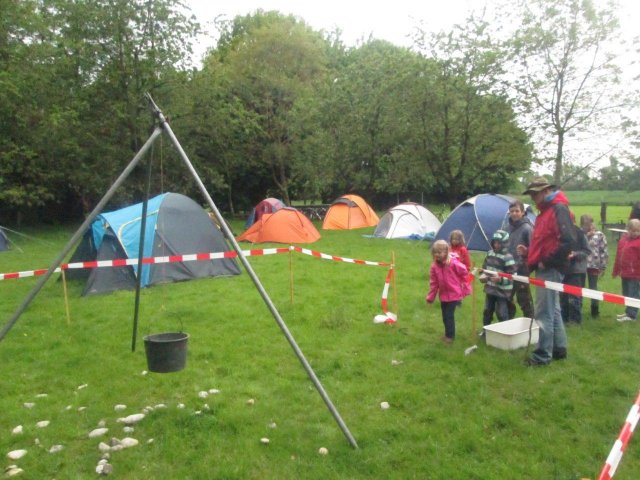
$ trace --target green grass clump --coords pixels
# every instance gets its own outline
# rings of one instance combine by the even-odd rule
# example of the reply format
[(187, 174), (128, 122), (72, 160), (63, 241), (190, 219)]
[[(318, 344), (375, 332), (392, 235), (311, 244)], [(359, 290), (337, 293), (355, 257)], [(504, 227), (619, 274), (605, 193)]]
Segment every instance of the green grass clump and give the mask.
[[(28, 454), (15, 463), (25, 470), (23, 478), (95, 479), (100, 441), (131, 436), (141, 441), (137, 447), (110, 454), (114, 478), (125, 479), (373, 479), (569, 479), (596, 478), (637, 394), (638, 324), (618, 324), (614, 318), (621, 308), (603, 303), (599, 320), (586, 315), (582, 327), (568, 327), (569, 358), (545, 368), (527, 369), (521, 364), (526, 351), (504, 352), (479, 343), (472, 329), (479, 328), (484, 297), (479, 283), (456, 314), (457, 338), (452, 347), (440, 344), (443, 328), (438, 304), (427, 306), (424, 297), (428, 288), (429, 245), (424, 242), (367, 238), (372, 229), (352, 231), (321, 231), (323, 239), (305, 247), (341, 257), (397, 263), (396, 291), (389, 294), (390, 303), (400, 316), (396, 325), (373, 325), (373, 317), (381, 312), (380, 299), (387, 269), (317, 259), (295, 253), (248, 258), (260, 280), (360, 447), (351, 448), (291, 349), (245, 271), (238, 277), (208, 279), (151, 287), (142, 291), (137, 349), (131, 353), (134, 292), (81, 298), (82, 284), (69, 283), (70, 320), (66, 318), (62, 283), (50, 280), (0, 345), (0, 453), (26, 447)], [(47, 267), (71, 235), (72, 229), (51, 228), (29, 232), (47, 242), (20, 239), (19, 248), (0, 254), (1, 272)], [(172, 374), (148, 373), (142, 340), (144, 334), (180, 330), (190, 333), (187, 368)], [(8, 319), (38, 280), (28, 279), (1, 281), (0, 319)], [(615, 479), (636, 479), (640, 470), (640, 443), (634, 438), (625, 453)], [(125, 433), (117, 418), (142, 411), (153, 406), (132, 433)], [(611, 279), (609, 270), (600, 285), (604, 291), (620, 293), (620, 281)], [(89, 439), (86, 435), (103, 421), (110, 430), (102, 439)], [(219, 389), (220, 393), (201, 398), (198, 392)], [(466, 357), (463, 350), (476, 343), (479, 349)], [(47, 453), (54, 444), (65, 445), (60, 453)], [(52, 422), (44, 429), (35, 427), (40, 419)], [(16, 436), (10, 431), (21, 424), (25, 432)], [(114, 411), (115, 404), (126, 404), (126, 411)], [(327, 457), (317, 454), (321, 446), (329, 450)], [(473, 254), (475, 263), (482, 263), (483, 254)], [(379, 408), (382, 401), (390, 402), (389, 410)], [(240, 233), (241, 221), (231, 225)]]

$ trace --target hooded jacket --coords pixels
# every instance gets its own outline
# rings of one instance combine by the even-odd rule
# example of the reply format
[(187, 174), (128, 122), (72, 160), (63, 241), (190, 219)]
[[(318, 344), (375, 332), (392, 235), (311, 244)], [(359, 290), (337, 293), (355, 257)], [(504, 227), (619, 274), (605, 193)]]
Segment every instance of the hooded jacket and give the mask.
[(613, 278), (619, 276), (623, 279), (628, 280), (640, 280), (640, 236), (633, 239), (627, 233), (623, 234), (618, 243), (616, 256), (612, 274)]
[(555, 191), (546, 197), (537, 206), (540, 211), (538, 215), (528, 251), (528, 266), (531, 272), (536, 270), (541, 262), (547, 268), (553, 268), (565, 275), (568, 265), (568, 255), (577, 243), (575, 227), (571, 219), (568, 204), (568, 200), (562, 191)]
[[(492, 248), (494, 243), (498, 243), (500, 247), (497, 252), (492, 249), (487, 254), (483, 263), (483, 270), (512, 274), (516, 272), (516, 265), (513, 257), (509, 252), (507, 247), (509, 240), (503, 241), (497, 238), (499, 232), (504, 233), (506, 232), (497, 231), (491, 240)], [(513, 287), (513, 280), (503, 277), (499, 277), (495, 282), (491, 281), (485, 282), (484, 290), (486, 294), (507, 299), (511, 298), (511, 294)]]
[(426, 298), (429, 303), (434, 301), (438, 293), (441, 302), (445, 302), (460, 301), (469, 293), (467, 284), (468, 271), (465, 265), (454, 255), (450, 254), (448, 263), (444, 264), (433, 261), (430, 270), (430, 288)]
[(509, 227), (508, 231), (510, 236), (508, 250), (515, 260), (518, 274), (528, 276), (529, 272), (527, 262), (527, 258), (517, 254), (517, 246), (521, 244), (528, 248), (532, 237), (533, 226), (529, 218), (525, 215), (519, 221), (514, 222), (509, 218)]

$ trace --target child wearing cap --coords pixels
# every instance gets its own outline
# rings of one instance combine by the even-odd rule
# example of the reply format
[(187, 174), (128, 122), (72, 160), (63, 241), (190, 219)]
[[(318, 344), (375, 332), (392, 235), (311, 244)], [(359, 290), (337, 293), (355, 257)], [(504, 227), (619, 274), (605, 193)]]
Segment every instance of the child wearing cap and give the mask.
[[(506, 231), (498, 230), (493, 234), (491, 241), (492, 250), (488, 252), (483, 263), (482, 269), (482, 273), (479, 278), (481, 282), (485, 284), (484, 289), (486, 295), (483, 316), (483, 325), (486, 326), (492, 323), (493, 314), (495, 313), (499, 321), (507, 320), (509, 316), (509, 311), (508, 306), (512, 293), (513, 285), (513, 281), (508, 278), (499, 276), (498, 273), (514, 274), (516, 270), (516, 264), (514, 259), (508, 250), (508, 245), (509, 235)], [(484, 329), (479, 335), (484, 336)]]

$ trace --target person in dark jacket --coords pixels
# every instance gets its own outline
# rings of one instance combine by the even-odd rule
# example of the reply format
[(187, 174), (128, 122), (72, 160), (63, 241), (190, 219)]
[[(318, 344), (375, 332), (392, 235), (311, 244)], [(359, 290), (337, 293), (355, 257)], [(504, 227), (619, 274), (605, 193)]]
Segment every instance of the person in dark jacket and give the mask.
[[(575, 226), (577, 245), (569, 254), (569, 264), (562, 281), (563, 284), (584, 288), (586, 283), (587, 269), (587, 261), (589, 256), (592, 252), (587, 238), (582, 229)], [(560, 293), (561, 314), (565, 325), (571, 323), (578, 324), (582, 324), (582, 306), (583, 300), (581, 296), (577, 296), (566, 293)]]
[(493, 235), (491, 241), (492, 250), (487, 253), (482, 268), (482, 273), (479, 278), (482, 283), (485, 283), (484, 290), (486, 295), (483, 316), (483, 326), (491, 325), (493, 314), (495, 313), (499, 321), (504, 321), (509, 318), (508, 303), (512, 295), (513, 282), (511, 279), (497, 275), (497, 273), (501, 273), (514, 274), (516, 268), (514, 260), (507, 247), (509, 239), (509, 235), (506, 231), (498, 230)]
[[(527, 248), (529, 247), (533, 229), (533, 225), (526, 215), (524, 203), (519, 200), (516, 200), (509, 205), (509, 218), (508, 222), (509, 244), (508, 248), (509, 252), (513, 257), (516, 263), (516, 274), (528, 277), (529, 273), (527, 262), (527, 258), (522, 256), (517, 253), (517, 246), (522, 245)], [(524, 316), (528, 318), (533, 318), (534, 314), (533, 303), (529, 283), (515, 281), (513, 286), (512, 295), (509, 304), (509, 317), (514, 319), (516, 311), (516, 299), (520, 307)]]
[[(536, 220), (529, 248), (518, 246), (518, 254), (527, 255), (528, 267), (539, 280), (560, 283), (568, 267), (570, 253), (576, 244), (576, 232), (570, 216), (568, 200), (562, 191), (558, 190), (543, 177), (538, 177), (531, 182), (523, 194), (529, 194), (540, 212)], [(562, 359), (567, 357), (567, 337), (560, 311), (559, 292), (543, 287), (536, 287), (535, 318), (540, 325), (538, 346), (524, 364), (531, 366), (547, 365), (554, 359)]]

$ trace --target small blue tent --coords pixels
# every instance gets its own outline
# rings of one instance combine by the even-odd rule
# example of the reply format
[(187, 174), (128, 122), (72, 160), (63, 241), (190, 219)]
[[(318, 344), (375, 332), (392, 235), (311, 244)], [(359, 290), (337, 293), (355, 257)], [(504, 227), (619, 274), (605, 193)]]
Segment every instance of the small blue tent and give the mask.
[[(187, 196), (174, 193), (164, 193), (148, 200), (143, 257), (172, 256), (201, 253), (222, 252), (230, 250), (221, 232), (202, 208)], [(137, 258), (139, 253), (142, 215), (142, 202), (115, 211), (103, 213), (97, 216), (70, 260), (72, 262)], [(142, 266), (141, 286), (222, 275), (238, 275), (240, 271), (233, 257), (213, 260), (146, 264)], [(90, 270), (69, 270), (68, 278), (83, 278), (87, 281), (83, 295), (109, 292), (114, 290), (135, 288), (137, 266), (95, 268)]]
[[(515, 199), (506, 195), (496, 194), (479, 194), (462, 202), (449, 215), (436, 234), (435, 240), (449, 240), (450, 233), (454, 230), (461, 230), (465, 237), (467, 248), (471, 250), (485, 252), (491, 250), (490, 239), (495, 230), (507, 227), (509, 206)], [(534, 223), (536, 217), (530, 206), (525, 204), (526, 216)]]

